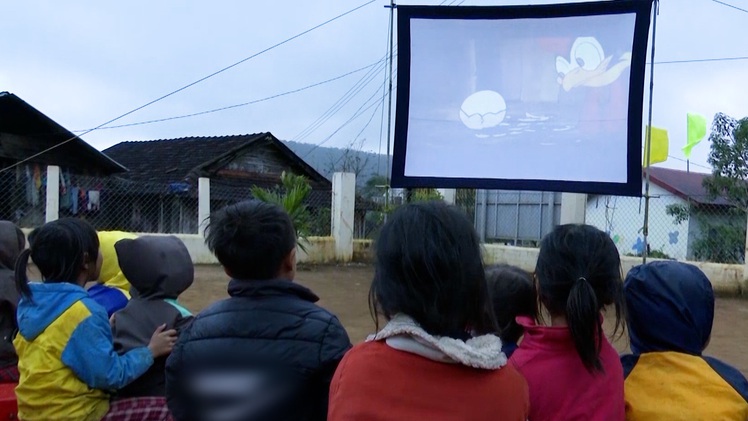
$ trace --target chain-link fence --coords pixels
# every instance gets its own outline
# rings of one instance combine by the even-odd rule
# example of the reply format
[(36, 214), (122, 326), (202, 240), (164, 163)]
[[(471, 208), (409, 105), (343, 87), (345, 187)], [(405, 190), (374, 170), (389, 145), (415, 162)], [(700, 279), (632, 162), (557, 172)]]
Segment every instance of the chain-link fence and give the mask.
[[(198, 203), (198, 183), (188, 181), (166, 185), (128, 180), (117, 176), (103, 177), (92, 177), (66, 173), (60, 173), (59, 217), (77, 217), (87, 220), (98, 230), (119, 230), (131, 232), (148, 233), (196, 234), (199, 230)], [(45, 220), (46, 198), (46, 174), (32, 169), (28, 176), (22, 170), (18, 176), (11, 171), (0, 174), (3, 198), (0, 218), (10, 220), (25, 228), (39, 227)], [(311, 190), (304, 201), (305, 212), (309, 236), (331, 236), (331, 191), (321, 190)], [(233, 203), (252, 198), (252, 185), (243, 180), (210, 179), (210, 205), (212, 212)], [(282, 189), (269, 183), (262, 188), (283, 193)]]
[(23, 228), (29, 228), (38, 226), (45, 222), (46, 198), (46, 166), (32, 165), (19, 166), (7, 171), (0, 173), (0, 193), (2, 197), (0, 204), (0, 219), (11, 221)]
[(746, 214), (744, 210), (735, 207), (722, 199), (715, 199), (705, 196), (683, 196), (666, 193), (652, 195), (650, 199), (648, 233), (647, 245), (645, 245), (644, 230), (645, 198), (634, 197), (590, 196), (587, 205), (586, 222), (608, 232), (622, 254), (632, 256), (641, 256), (644, 251), (644, 247), (648, 247), (647, 253), (650, 257), (682, 260), (703, 261), (719, 263), (743, 263), (746, 237)]
[[(622, 255), (641, 256), (645, 249), (650, 257), (723, 263), (741, 263), (745, 262), (746, 212), (723, 199), (704, 196), (682, 196), (656, 187), (651, 194), (649, 216), (649, 234), (645, 245), (644, 228), (645, 198), (592, 195), (587, 196), (586, 222), (603, 230), (610, 235)], [(97, 178), (65, 173), (60, 174), (59, 217), (83, 217), (99, 230), (117, 230), (146, 233), (198, 233), (198, 182), (185, 182), (166, 185), (131, 181), (117, 176)], [(458, 189), (454, 201), (474, 223), (475, 228), (484, 242), (520, 246), (537, 247), (541, 239), (560, 222), (561, 193)], [(31, 164), (0, 173), (0, 188), (3, 199), (0, 203), (0, 218), (12, 221), (25, 229), (41, 225), (45, 219), (47, 183), (46, 168)], [(407, 200), (407, 192), (392, 190), (388, 205), (384, 194), (357, 194), (354, 219), (354, 239), (375, 239), (388, 214)], [(327, 190), (311, 190), (304, 201), (309, 236), (331, 236), (331, 212), (332, 192)], [(251, 185), (246, 180), (211, 179), (210, 209), (216, 210), (227, 205), (252, 198)], [(429, 200), (437, 197), (434, 190), (424, 189), (410, 192), (410, 200)], [(279, 189), (278, 184), (267, 183), (264, 189)]]

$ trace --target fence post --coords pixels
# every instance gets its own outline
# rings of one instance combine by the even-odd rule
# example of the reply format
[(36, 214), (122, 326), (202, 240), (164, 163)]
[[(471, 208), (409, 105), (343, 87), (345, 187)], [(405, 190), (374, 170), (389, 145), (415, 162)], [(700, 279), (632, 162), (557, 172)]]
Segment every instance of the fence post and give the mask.
[(444, 202), (445, 202), (450, 205), (455, 205), (456, 203), (456, 189), (438, 189), (438, 191), (441, 195), (443, 198)]
[(566, 193), (562, 193), (560, 216), (560, 224), (584, 224), (586, 219), (587, 194)]
[(49, 222), (57, 220), (59, 217), (59, 201), (60, 179), (60, 167), (51, 165), (47, 167), (46, 203), (45, 218), (45, 222)]
[(200, 177), (198, 180), (198, 235), (204, 235), (210, 220), (210, 179), (205, 177)]
[(352, 173), (344, 173), (338, 172), (333, 174), (332, 193), (332, 210), (331, 229), (335, 244), (335, 248), (336, 260), (343, 262), (347, 262), (352, 260), (353, 252), (353, 237), (355, 202), (355, 194), (356, 176)]

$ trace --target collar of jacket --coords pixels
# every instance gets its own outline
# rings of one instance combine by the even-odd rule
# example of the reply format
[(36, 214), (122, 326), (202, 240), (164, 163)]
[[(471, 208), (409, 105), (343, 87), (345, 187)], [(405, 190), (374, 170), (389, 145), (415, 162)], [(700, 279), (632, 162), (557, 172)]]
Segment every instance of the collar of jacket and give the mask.
[(375, 335), (370, 336), (366, 341), (375, 341), (384, 340), (387, 345), (394, 349), (418, 355), (438, 362), (458, 364), (475, 368), (487, 370), (498, 369), (507, 364), (507, 359), (502, 350), (502, 344), (500, 338), (494, 335), (484, 335), (473, 337), (464, 341), (455, 338), (434, 336), (425, 331), (415, 320), (405, 314), (398, 314), (393, 317), (384, 328)]
[(271, 296), (294, 295), (304, 300), (311, 302), (317, 302), (320, 298), (306, 287), (285, 279), (257, 280), (243, 280), (233, 279), (229, 282), (228, 289), (229, 295), (233, 297), (254, 297)]

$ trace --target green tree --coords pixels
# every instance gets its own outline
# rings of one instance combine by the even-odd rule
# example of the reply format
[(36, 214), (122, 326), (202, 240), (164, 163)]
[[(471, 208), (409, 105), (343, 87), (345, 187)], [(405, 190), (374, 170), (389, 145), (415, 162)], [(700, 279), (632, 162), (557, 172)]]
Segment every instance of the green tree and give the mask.
[(713, 167), (712, 175), (704, 180), (704, 186), (712, 198), (723, 197), (736, 207), (744, 211), (748, 210), (748, 117), (739, 121), (722, 113), (718, 113), (715, 117), (709, 138), (711, 145), (711, 151), (708, 158), (708, 163)]
[(264, 189), (254, 185), (251, 190), (253, 196), (257, 199), (264, 202), (278, 205), (284, 209), (290, 216), (296, 230), (297, 244), (302, 250), (306, 251), (303, 241), (310, 235), (312, 216), (305, 202), (311, 191), (311, 187), (307, 179), (303, 176), (297, 175), (284, 171), (281, 175), (281, 182), (280, 186), (268, 189)]
[(725, 263), (738, 263), (744, 261), (746, 233), (746, 213), (748, 209), (748, 118), (738, 120), (719, 112), (714, 119), (709, 138), (712, 147), (707, 162), (712, 166), (712, 174), (704, 179), (703, 185), (711, 200), (721, 196), (733, 206), (727, 213), (726, 218), (715, 221), (714, 217), (704, 210), (691, 205), (668, 205), (666, 213), (674, 218), (675, 223), (679, 224), (692, 218), (698, 223), (701, 232), (699, 237), (695, 239), (692, 246), (694, 256), (700, 260)]

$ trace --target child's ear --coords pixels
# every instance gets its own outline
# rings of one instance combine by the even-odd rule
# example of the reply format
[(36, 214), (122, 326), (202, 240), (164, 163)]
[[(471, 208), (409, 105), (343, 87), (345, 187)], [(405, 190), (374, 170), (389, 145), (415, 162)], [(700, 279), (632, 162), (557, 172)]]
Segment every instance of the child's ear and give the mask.
[(290, 280), (294, 279), (296, 271), (296, 256), (297, 250), (295, 246), (286, 256), (282, 261), (280, 270), (279, 277), (285, 278)]

